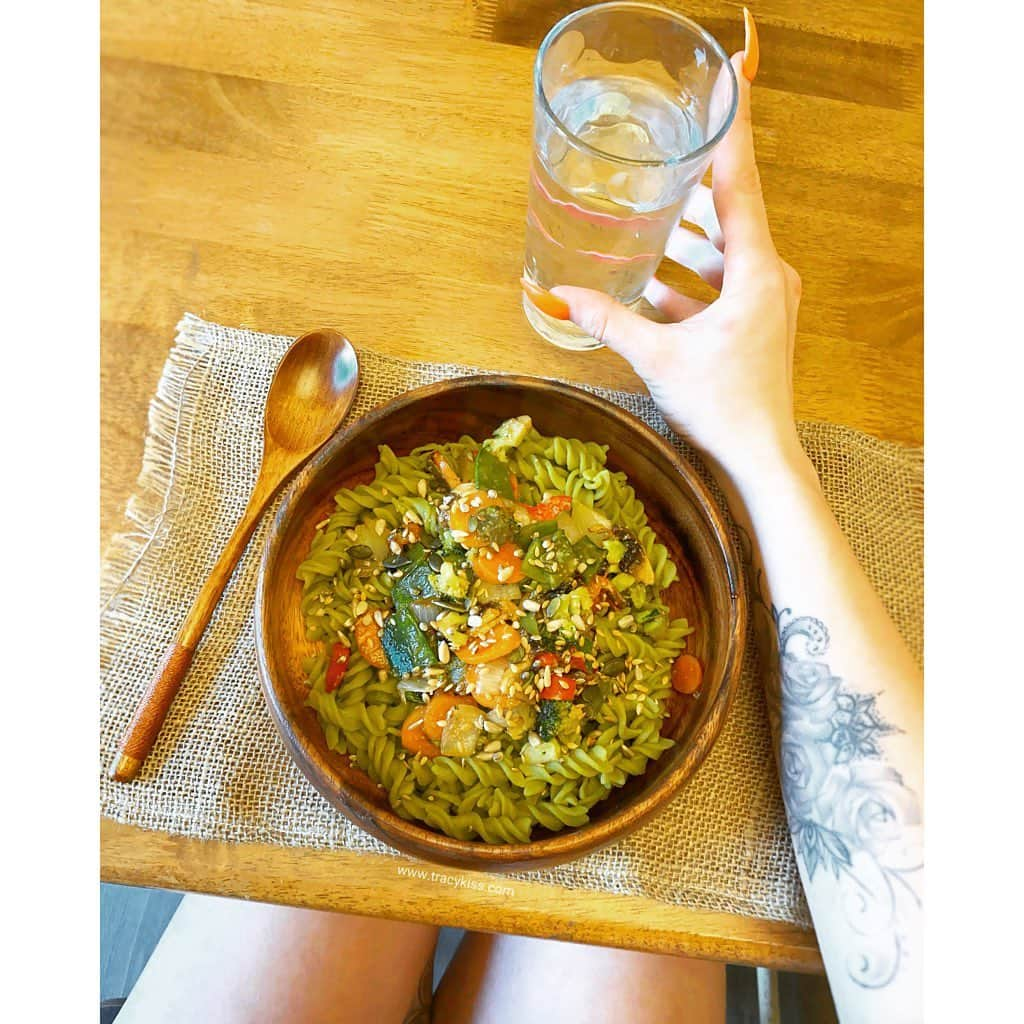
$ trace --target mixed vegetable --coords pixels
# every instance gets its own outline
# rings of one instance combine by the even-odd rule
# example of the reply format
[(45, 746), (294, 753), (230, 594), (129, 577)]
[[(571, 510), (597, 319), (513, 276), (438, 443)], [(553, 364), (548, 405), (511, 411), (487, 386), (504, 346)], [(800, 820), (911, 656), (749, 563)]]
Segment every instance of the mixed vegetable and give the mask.
[[(596, 510), (563, 494), (547, 493), (535, 505), (518, 502), (519, 486), (508, 457), (532, 430), (529, 416), (504, 422), (463, 465), (455, 465), (439, 450), (430, 455), (437, 486), (422, 494), (422, 514), (407, 510), (402, 524), (387, 537), (386, 551), (378, 538), (351, 532), (357, 544), (349, 549), (354, 558), (365, 558), (369, 573), (386, 573), (393, 579), (391, 609), (363, 613), (353, 624), (354, 642), (367, 662), (392, 673), (411, 708), (401, 730), (401, 745), (412, 754), (428, 758), (440, 756), (500, 759), (509, 739), (519, 745), (525, 762), (538, 765), (558, 758), (562, 750), (583, 746), (608, 695), (640, 685), (644, 665), (627, 656), (613, 656), (596, 644), (596, 620), (611, 618), (619, 634), (657, 635), (669, 612), (659, 601), (653, 569), (638, 538), (628, 530), (616, 528)], [(694, 694), (701, 685), (701, 665), (692, 655), (682, 654), (673, 665), (672, 683), (680, 693)], [(351, 651), (339, 642), (331, 649), (325, 687), (329, 693), (343, 679)]]

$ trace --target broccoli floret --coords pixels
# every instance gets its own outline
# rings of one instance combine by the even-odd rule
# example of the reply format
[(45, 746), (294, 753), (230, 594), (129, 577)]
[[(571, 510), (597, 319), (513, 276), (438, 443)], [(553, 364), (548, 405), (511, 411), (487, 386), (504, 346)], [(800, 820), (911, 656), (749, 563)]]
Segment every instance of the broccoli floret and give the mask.
[(517, 537), (518, 527), (513, 514), (510, 510), (497, 506), (487, 506), (476, 511), (469, 517), (468, 526), (475, 537), (481, 538), (488, 543), (503, 544)]
[(570, 706), (569, 702), (557, 700), (542, 700), (539, 704), (535, 725), (535, 730), (542, 740), (547, 741), (555, 737), (563, 720), (567, 715)]
[(508, 450), (519, 446), (526, 438), (532, 428), (532, 421), (529, 416), (523, 415), (503, 422), (493, 433), (492, 437), (485, 443), (492, 452), (502, 458), (507, 458)]
[(534, 729), (542, 740), (556, 739), (565, 744), (578, 744), (581, 737), (581, 723), (584, 713), (583, 708), (568, 701), (560, 700), (540, 700)]
[(465, 576), (458, 573), (452, 563), (448, 561), (443, 561), (438, 573), (429, 575), (430, 582), (437, 591), (454, 599), (464, 599), (468, 593), (469, 581)]
[(441, 548), (442, 552), (446, 555), (460, 555), (464, 554), (465, 549), (454, 537), (450, 529), (443, 529), (440, 534)]

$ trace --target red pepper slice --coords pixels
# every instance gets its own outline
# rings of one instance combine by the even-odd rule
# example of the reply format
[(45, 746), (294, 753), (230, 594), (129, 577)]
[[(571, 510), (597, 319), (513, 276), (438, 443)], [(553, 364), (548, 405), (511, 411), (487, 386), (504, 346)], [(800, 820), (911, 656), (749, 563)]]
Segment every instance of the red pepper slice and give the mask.
[(576, 692), (576, 682), (574, 678), (555, 673), (552, 673), (550, 685), (539, 691), (539, 699), (546, 700), (573, 700)]
[(535, 667), (555, 667), (560, 663), (558, 658), (553, 652), (547, 651), (541, 651), (535, 657), (533, 663)]
[(586, 671), (587, 665), (585, 658), (582, 652), (572, 650), (569, 656), (569, 667), (571, 671)]
[(327, 669), (325, 681), (325, 692), (330, 693), (334, 691), (340, 683), (346, 672), (351, 652), (349, 647), (337, 642), (332, 646), (330, 662)]
[(570, 511), (572, 506), (572, 498), (562, 495), (555, 495), (534, 506), (526, 506), (526, 510), (534, 521), (546, 521), (556, 519), (560, 513)]

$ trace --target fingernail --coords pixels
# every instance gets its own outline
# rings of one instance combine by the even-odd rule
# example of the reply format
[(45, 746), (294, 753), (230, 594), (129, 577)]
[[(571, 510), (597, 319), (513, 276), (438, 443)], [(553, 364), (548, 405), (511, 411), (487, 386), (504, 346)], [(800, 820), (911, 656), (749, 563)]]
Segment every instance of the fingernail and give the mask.
[(555, 319), (567, 321), (571, 318), (568, 304), (548, 291), (540, 287), (523, 277), (520, 282), (524, 292), (535, 307), (543, 313)]
[(745, 6), (743, 9), (745, 36), (744, 57), (742, 63), (742, 74), (752, 84), (757, 74), (759, 63), (759, 45), (756, 25), (753, 16)]

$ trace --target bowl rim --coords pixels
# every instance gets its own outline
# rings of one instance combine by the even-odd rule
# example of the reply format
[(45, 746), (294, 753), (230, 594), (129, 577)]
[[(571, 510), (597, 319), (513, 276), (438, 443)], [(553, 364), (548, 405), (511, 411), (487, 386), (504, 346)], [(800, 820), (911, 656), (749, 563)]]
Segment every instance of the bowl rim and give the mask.
[[(737, 693), (749, 614), (742, 567), (722, 512), (691, 464), (651, 427), (624, 408), (581, 387), (545, 377), (498, 373), (478, 373), (444, 380), (411, 389), (371, 409), (342, 427), (301, 467), (287, 485), (274, 516), (260, 558), (254, 608), (255, 643), (261, 691), (275, 725), (290, 756), (317, 791), (335, 808), (371, 835), (405, 854), (412, 848), (425, 858), (466, 867), (470, 861), (481, 869), (504, 870), (564, 862), (591, 853), (621, 839), (646, 822), (681, 791), (709, 755)], [(285, 713), (272, 682), (265, 639), (270, 611), (266, 598), (268, 576), (279, 554), (290, 514), (309, 482), (351, 438), (397, 411), (445, 392), (469, 390), (480, 387), (543, 389), (612, 417), (657, 449), (683, 479), (702, 515), (709, 524), (724, 563), (729, 591), (729, 620), (724, 631), (728, 644), (721, 686), (707, 710), (706, 721), (690, 741), (691, 755), (667, 772), (655, 790), (599, 820), (527, 843), (488, 844), (479, 840), (458, 840), (421, 823), (402, 819), (390, 806), (375, 805), (336, 775), (332, 787), (320, 776), (306, 740)]]

